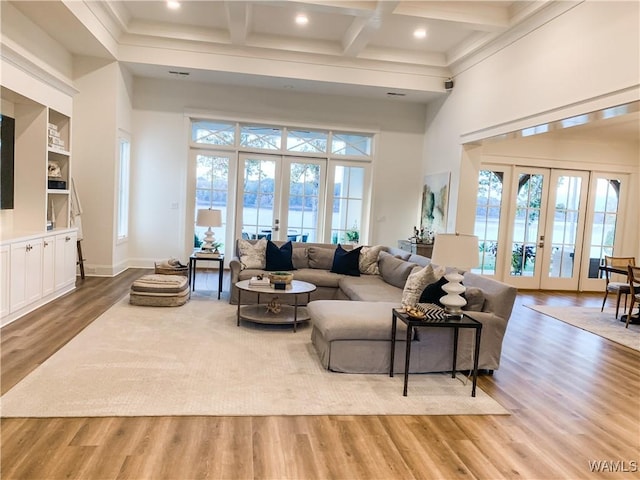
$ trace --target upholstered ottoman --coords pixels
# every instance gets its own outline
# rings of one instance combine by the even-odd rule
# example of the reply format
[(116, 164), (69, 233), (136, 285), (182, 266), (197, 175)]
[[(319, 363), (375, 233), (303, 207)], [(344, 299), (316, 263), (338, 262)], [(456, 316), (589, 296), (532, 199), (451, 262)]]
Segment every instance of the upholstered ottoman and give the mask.
[(144, 306), (180, 306), (186, 303), (190, 296), (190, 291), (187, 277), (181, 275), (147, 274), (132, 283), (130, 294), (130, 304)]

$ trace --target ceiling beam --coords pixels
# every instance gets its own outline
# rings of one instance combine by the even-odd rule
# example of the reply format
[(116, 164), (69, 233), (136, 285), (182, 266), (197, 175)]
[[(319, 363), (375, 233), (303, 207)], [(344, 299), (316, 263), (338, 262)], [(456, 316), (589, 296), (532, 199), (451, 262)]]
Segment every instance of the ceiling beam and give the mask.
[(245, 45), (249, 31), (251, 16), (251, 5), (247, 2), (237, 2), (232, 0), (228, 0), (224, 2), (230, 39), (231, 43), (235, 45)]
[(490, 32), (502, 31), (510, 27), (510, 2), (504, 2), (504, 6), (480, 4), (476, 2), (444, 2), (440, 1), (430, 2), (421, 2), (402, 1), (393, 12), (397, 14), (422, 18), (463, 24), (475, 30)]
[(375, 10), (365, 16), (359, 16), (354, 19), (342, 38), (341, 42), (344, 56), (355, 57), (365, 48), (382, 23), (384, 17), (392, 13), (400, 2), (398, 1), (386, 1), (382, 0), (377, 2)]

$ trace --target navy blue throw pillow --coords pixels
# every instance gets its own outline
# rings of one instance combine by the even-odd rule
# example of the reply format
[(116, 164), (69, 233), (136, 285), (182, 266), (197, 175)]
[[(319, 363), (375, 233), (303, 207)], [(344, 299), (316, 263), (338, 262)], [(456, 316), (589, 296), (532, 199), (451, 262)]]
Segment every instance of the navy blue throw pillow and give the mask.
[(348, 251), (342, 248), (339, 243), (334, 253), (334, 257), (331, 272), (353, 276), (360, 276), (359, 263), (359, 259), (361, 247)]
[(442, 286), (449, 282), (445, 277), (441, 277), (437, 282), (427, 285), (420, 296), (419, 303), (430, 303), (438, 305), (443, 306), (440, 302), (440, 298), (446, 295), (446, 292), (442, 290)]
[(276, 244), (269, 240), (267, 243), (266, 252), (266, 264), (265, 271), (290, 271), (295, 269), (292, 262), (292, 245), (291, 240), (279, 247)]

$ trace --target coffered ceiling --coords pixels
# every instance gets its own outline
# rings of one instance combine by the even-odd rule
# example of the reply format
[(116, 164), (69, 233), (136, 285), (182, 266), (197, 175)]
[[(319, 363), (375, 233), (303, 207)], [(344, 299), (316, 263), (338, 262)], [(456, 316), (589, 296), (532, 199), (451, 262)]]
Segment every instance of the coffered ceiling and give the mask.
[[(75, 55), (114, 56), (138, 75), (165, 77), (180, 75), (203, 81), (251, 85), (353, 95), (383, 97), (389, 94), (400, 101), (424, 102), (444, 93), (444, 81), (451, 76), (453, 68), (503, 35), (513, 30), (554, 2), (548, 1), (360, 1), (308, 0), (298, 1), (182, 0), (178, 9), (170, 9), (166, 1), (52, 1), (12, 1), (13, 5)], [(87, 11), (118, 47), (111, 49), (102, 41), (89, 37)], [(302, 25), (295, 22), (299, 15), (305, 16), (308, 22)], [(424, 31), (423, 38), (415, 38), (416, 30)]]

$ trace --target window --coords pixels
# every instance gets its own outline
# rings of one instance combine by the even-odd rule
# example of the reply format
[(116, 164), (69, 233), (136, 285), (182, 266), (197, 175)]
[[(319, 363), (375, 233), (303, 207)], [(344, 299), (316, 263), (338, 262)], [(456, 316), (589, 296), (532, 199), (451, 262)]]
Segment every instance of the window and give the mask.
[(336, 155), (351, 156), (370, 156), (372, 152), (372, 136), (352, 133), (344, 133), (334, 132), (332, 140), (332, 154)]
[(478, 269), (473, 269), (474, 273), (489, 275), (495, 275), (496, 271), (496, 259), (498, 252), (498, 241), (499, 227), (502, 205), (503, 179), (504, 175), (503, 172), (488, 170), (481, 170), (479, 173), (479, 184), (476, 208), (476, 214), (474, 234), (478, 236), (480, 252), (480, 265)]
[(192, 123), (192, 142), (199, 144), (206, 144), (220, 146), (231, 146), (235, 145), (235, 123), (231, 123), (197, 120)]
[(334, 174), (331, 220), (331, 243), (359, 243), (360, 239), (361, 227), (358, 223), (362, 221), (365, 181), (365, 167), (343, 166), (339, 165), (335, 167)]
[[(196, 159), (196, 206), (194, 214), (194, 225), (196, 220), (198, 210), (211, 208), (221, 211), (223, 225), (212, 229), (217, 243), (221, 243), (217, 247), (221, 249), (223, 240), (226, 236), (226, 221), (229, 183), (230, 156), (223, 153), (217, 154), (213, 153), (207, 154), (197, 154)], [(204, 238), (207, 227), (200, 227), (196, 225), (194, 237), (194, 247), (199, 248)]]
[(130, 173), (130, 140), (122, 136), (119, 140), (119, 165), (118, 188), (117, 232), (117, 240), (125, 240), (128, 236), (129, 214), (129, 195)]
[(242, 125), (240, 132), (240, 142), (241, 146), (267, 150), (280, 150), (282, 138), (282, 130), (278, 128), (247, 125)]
[(327, 132), (322, 132), (298, 130), (289, 130), (287, 133), (287, 150), (291, 152), (300, 152), (323, 153), (327, 152), (328, 136)]

